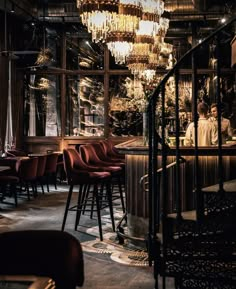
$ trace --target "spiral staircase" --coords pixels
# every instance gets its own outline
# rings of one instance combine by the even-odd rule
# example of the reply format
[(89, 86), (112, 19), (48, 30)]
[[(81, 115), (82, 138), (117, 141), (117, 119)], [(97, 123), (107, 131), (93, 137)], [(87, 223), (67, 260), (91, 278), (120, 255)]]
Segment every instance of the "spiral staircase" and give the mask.
[[(236, 186), (235, 180), (230, 181), (231, 188), (229, 192), (224, 177), (224, 170), (222, 142), (220, 120), (218, 124), (218, 131), (219, 141), (217, 149), (218, 169), (218, 183), (211, 187), (206, 189), (202, 186), (199, 169), (199, 148), (196, 142), (194, 148), (194, 184), (193, 193), (195, 200), (195, 208), (190, 211), (184, 211), (182, 207), (182, 198), (180, 182), (180, 170), (183, 163), (180, 147), (179, 99), (179, 78), (181, 70), (186, 63), (190, 63), (192, 71), (192, 95), (193, 119), (196, 128), (197, 128), (197, 104), (198, 100), (197, 89), (198, 66), (199, 60), (197, 56), (201, 49), (214, 43), (216, 60), (214, 69), (216, 84), (216, 100), (219, 107), (223, 104), (220, 93), (221, 85), (220, 81), (222, 70), (221, 64), (222, 57), (221, 52), (224, 37), (235, 37), (236, 16), (234, 16), (186, 53), (165, 76), (149, 98), (148, 114), (149, 118), (149, 169), (148, 176), (149, 210), (150, 214), (149, 219), (148, 248), (150, 266), (153, 266), (156, 289), (160, 286), (159, 278), (162, 278), (162, 288), (166, 288), (166, 277), (175, 278), (175, 289), (231, 289), (236, 288)], [(161, 120), (161, 136), (157, 132), (157, 126), (161, 119), (165, 120), (165, 87), (170, 77), (174, 77), (175, 85), (176, 149), (175, 153), (176, 159), (174, 163), (176, 176), (175, 189), (175, 212), (170, 214), (168, 210), (168, 199), (167, 194), (163, 193), (168, 191), (168, 173), (169, 167), (167, 161), (169, 151), (165, 132), (166, 122)], [(157, 116), (156, 109), (158, 103), (162, 109), (161, 115)], [(195, 128), (195, 137), (197, 140), (197, 129)], [(235, 67), (232, 68), (235, 76)], [(221, 115), (221, 110), (217, 112)], [(162, 169), (158, 169), (161, 165)]]

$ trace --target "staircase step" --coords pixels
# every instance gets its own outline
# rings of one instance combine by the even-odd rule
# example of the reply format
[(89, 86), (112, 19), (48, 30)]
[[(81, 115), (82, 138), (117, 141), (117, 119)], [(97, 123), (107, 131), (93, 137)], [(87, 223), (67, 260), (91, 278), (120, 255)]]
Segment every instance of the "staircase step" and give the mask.
[[(196, 216), (196, 210), (192, 210), (190, 211), (185, 211), (181, 213), (182, 219), (188, 221), (196, 221), (197, 217)], [(168, 218), (175, 219), (177, 218), (177, 213), (170, 213), (172, 214), (168, 214)]]
[[(234, 180), (227, 181), (223, 183), (223, 187), (226, 193), (236, 193), (236, 179), (232, 179)], [(202, 189), (203, 192), (208, 193), (212, 193), (216, 192), (215, 193), (219, 191), (219, 184), (214, 184), (216, 185), (209, 186)]]

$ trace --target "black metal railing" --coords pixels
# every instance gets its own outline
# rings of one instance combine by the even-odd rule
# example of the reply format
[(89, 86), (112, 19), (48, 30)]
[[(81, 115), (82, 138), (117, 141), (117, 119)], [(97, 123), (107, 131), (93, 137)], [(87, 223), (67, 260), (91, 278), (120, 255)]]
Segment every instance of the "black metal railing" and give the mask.
[[(165, 118), (165, 87), (168, 80), (173, 76), (175, 80), (175, 108), (176, 130), (175, 136), (176, 176), (175, 192), (176, 196), (175, 202), (176, 214), (176, 220), (182, 221), (182, 201), (180, 181), (180, 167), (181, 161), (180, 138), (179, 107), (179, 91), (180, 71), (187, 59), (190, 59), (192, 72), (192, 116), (194, 124), (194, 136), (197, 141), (198, 137), (198, 119), (197, 104), (198, 100), (197, 77), (198, 70), (196, 54), (203, 46), (210, 44), (213, 40), (216, 45), (216, 66), (214, 70), (216, 82), (216, 100), (218, 107), (218, 143), (217, 147), (219, 195), (223, 198), (225, 193), (223, 188), (224, 178), (224, 171), (222, 155), (221, 118), (221, 113), (222, 100), (220, 95), (221, 61), (222, 56), (220, 46), (221, 37), (223, 32), (233, 26), (232, 32), (235, 33), (235, 28), (236, 16), (233, 17), (185, 54), (163, 78), (162, 80), (150, 96), (148, 108), (149, 151), (149, 169), (148, 173), (149, 195), (149, 225), (148, 242), (149, 258), (150, 264), (154, 264), (154, 274), (156, 279), (162, 267), (162, 276), (168, 276), (168, 269), (165, 263), (165, 257), (169, 248), (167, 247), (169, 232), (168, 223), (167, 219), (168, 215), (168, 195), (164, 192), (168, 192), (167, 163), (167, 159), (169, 152), (165, 131), (166, 127)], [(204, 198), (201, 186), (199, 172), (199, 150), (198, 141), (194, 143), (194, 190), (196, 209), (196, 223), (199, 228), (202, 224), (205, 215)], [(162, 167), (162, 188), (157, 185), (160, 172), (158, 167)], [(157, 129), (158, 117), (161, 118), (161, 135), (159, 135)], [(161, 103), (161, 114), (156, 114), (156, 108), (158, 103)], [(162, 240), (159, 240), (157, 233), (162, 232)], [(158, 288), (158, 280), (156, 280), (156, 288)], [(165, 288), (165, 280), (163, 280), (163, 288)], [(157, 156), (161, 155), (161, 160)]]

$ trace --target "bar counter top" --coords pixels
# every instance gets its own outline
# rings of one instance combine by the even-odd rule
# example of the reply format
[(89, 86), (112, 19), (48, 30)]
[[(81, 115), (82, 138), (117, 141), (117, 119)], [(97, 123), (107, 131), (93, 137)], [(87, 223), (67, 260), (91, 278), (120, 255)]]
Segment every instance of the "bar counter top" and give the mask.
[[(115, 146), (119, 153), (125, 154), (142, 155), (147, 155), (149, 150), (149, 149), (148, 145), (144, 145), (143, 138), (141, 137), (136, 137), (130, 140), (119, 144)], [(222, 145), (222, 155), (228, 155), (226, 156), (236, 155), (236, 142), (234, 139), (233, 141), (229, 141), (225, 144)], [(214, 155), (218, 155), (219, 150), (218, 146), (210, 146), (206, 147), (199, 147), (199, 155), (205, 156)], [(184, 146), (180, 146), (180, 149), (181, 155), (186, 156), (193, 156), (194, 154), (194, 147)], [(176, 147), (170, 145), (170, 149), (169, 150), (168, 155), (175, 155), (176, 151)], [(160, 144), (159, 147), (160, 149)]]

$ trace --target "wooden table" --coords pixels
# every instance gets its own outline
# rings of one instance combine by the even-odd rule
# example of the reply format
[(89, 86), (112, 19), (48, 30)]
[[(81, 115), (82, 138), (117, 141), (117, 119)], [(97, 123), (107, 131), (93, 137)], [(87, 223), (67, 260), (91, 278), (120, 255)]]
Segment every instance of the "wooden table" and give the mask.
[(11, 168), (10, 166), (0, 166), (0, 172), (8, 170), (12, 169)]

